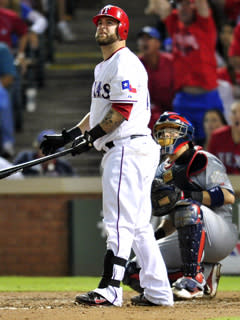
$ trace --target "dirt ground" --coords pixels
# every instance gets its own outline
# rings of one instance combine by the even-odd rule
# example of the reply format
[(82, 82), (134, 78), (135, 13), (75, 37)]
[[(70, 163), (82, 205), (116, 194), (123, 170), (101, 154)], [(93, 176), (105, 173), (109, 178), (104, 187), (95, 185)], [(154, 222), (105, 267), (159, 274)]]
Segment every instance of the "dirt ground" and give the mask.
[(37, 292), (32, 293), (28, 292), (20, 293), (0, 293), (0, 320), (44, 320), (48, 319), (53, 320), (57, 319), (60, 320), (73, 320), (77, 319), (86, 320), (136, 320), (140, 319), (153, 320), (201, 320), (219, 317), (236, 317), (240, 320), (240, 292), (218, 292), (217, 296), (213, 299), (205, 299), (190, 301), (191, 302), (182, 301), (175, 302), (174, 307), (140, 307), (132, 306), (130, 302), (130, 298), (137, 294), (133, 291), (129, 292), (124, 292), (124, 303), (122, 308), (114, 307), (98, 307), (80, 306), (74, 304), (74, 298), (77, 292)]

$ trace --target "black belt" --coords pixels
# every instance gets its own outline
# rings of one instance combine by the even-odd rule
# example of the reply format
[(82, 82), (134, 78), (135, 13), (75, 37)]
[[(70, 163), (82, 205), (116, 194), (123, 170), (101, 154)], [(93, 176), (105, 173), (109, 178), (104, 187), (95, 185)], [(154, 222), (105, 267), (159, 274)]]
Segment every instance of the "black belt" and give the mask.
[[(115, 146), (114, 142), (112, 141), (108, 142), (104, 145), (109, 149), (110, 149)], [(147, 135), (136, 134), (134, 135), (132, 135), (131, 134), (130, 139), (134, 139), (140, 137), (146, 136)]]

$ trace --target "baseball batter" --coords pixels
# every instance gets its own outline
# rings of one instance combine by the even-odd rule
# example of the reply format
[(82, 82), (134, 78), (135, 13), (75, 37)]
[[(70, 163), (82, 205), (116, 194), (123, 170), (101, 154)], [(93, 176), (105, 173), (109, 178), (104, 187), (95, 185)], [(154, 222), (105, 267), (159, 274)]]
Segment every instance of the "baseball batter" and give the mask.
[(217, 157), (193, 145), (193, 128), (190, 122), (185, 118), (176, 113), (170, 112), (164, 112), (154, 126), (154, 136), (161, 146), (161, 154), (168, 158), (158, 166), (152, 189), (153, 215), (164, 217), (162, 223), (156, 232), (156, 237), (160, 239), (158, 243), (161, 252), (166, 263), (174, 295), (178, 299), (187, 299), (200, 298), (206, 295), (212, 297), (216, 295), (220, 272), (220, 266), (219, 262), (230, 254), (237, 242), (238, 235), (236, 226), (232, 222), (232, 205), (235, 199), (233, 189), (226, 173), (225, 167)]
[(145, 293), (131, 299), (134, 305), (160, 305), (171, 306), (173, 302), (173, 296), (167, 275), (166, 268), (155, 239), (153, 229), (150, 223), (151, 211), (151, 201), (150, 196), (151, 186), (159, 160), (159, 147), (152, 138), (148, 124), (150, 117), (150, 107), (146, 71), (136, 55), (125, 46), (129, 27), (129, 21), (125, 12), (119, 7), (107, 5), (92, 19), (96, 26), (96, 41), (100, 45), (103, 57), (103, 61), (96, 66), (94, 74), (95, 78), (92, 89), (92, 101), (90, 111), (77, 126), (59, 135), (46, 136), (41, 148), (45, 154), (53, 152), (58, 148), (73, 140), (75, 148), (73, 155), (89, 149), (93, 146), (104, 153), (102, 161), (103, 172), (102, 176), (103, 208), (104, 223), (108, 234), (107, 239), (107, 250), (104, 261), (103, 275), (98, 288), (85, 294), (76, 296), (76, 302), (80, 304), (97, 305), (110, 305), (121, 306), (123, 298), (120, 283), (124, 275), (126, 263), (132, 247), (141, 265), (140, 281)]

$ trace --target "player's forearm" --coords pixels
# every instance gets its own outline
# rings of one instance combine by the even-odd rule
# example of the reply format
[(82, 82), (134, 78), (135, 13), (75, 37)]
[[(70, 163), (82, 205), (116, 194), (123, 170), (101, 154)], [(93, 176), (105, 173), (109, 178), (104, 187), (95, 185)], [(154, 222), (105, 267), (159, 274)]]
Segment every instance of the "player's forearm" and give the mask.
[(235, 196), (226, 189), (220, 188), (221, 187), (217, 187), (206, 191), (203, 191), (203, 197), (202, 204), (208, 206), (220, 206), (226, 204), (233, 204), (235, 201)]
[(125, 120), (124, 116), (115, 110), (111, 108), (108, 113), (107, 113), (103, 119), (99, 124), (102, 129), (107, 133), (109, 133), (113, 131), (120, 126), (123, 121)]
[(104, 135), (113, 131), (119, 126), (121, 125), (121, 124), (125, 119), (122, 114), (111, 108), (108, 113), (104, 116), (103, 120), (90, 130), (89, 120), (90, 116), (89, 112), (75, 127), (70, 130), (74, 132), (74, 135), (77, 130), (82, 134), (85, 132), (89, 137), (91, 137), (92, 142), (93, 142)]
[(90, 116), (90, 113), (86, 114), (85, 116), (77, 125), (82, 132), (83, 134), (86, 130), (87, 132), (90, 128), (89, 120)]

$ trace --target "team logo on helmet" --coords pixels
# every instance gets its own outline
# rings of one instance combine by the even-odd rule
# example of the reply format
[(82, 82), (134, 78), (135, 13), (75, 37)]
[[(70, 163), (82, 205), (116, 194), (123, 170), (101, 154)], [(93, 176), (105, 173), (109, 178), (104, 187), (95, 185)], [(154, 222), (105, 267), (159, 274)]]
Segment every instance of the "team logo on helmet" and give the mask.
[(156, 122), (153, 129), (153, 134), (155, 139), (161, 146), (161, 152), (164, 156), (164, 154), (175, 154), (179, 149), (179, 148), (193, 140), (194, 133), (194, 129), (190, 121), (185, 118), (179, 114), (174, 112), (164, 112)]

